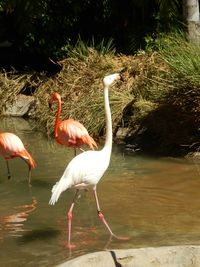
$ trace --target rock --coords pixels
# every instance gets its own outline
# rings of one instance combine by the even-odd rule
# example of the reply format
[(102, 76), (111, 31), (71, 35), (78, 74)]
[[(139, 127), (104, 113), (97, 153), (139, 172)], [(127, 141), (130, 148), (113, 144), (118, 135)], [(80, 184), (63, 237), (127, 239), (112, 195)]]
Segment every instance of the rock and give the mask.
[(120, 250), (114, 250), (97, 252), (84, 255), (71, 260), (57, 266), (58, 267), (106, 267), (169, 267), (200, 267), (200, 246), (167, 246), (165, 247), (154, 247), (134, 249)]
[(11, 116), (7, 117), (2, 117), (1, 120), (0, 130), (5, 131), (6, 128), (6, 131), (13, 131), (17, 134), (22, 131), (32, 131), (32, 130), (34, 126), (34, 122), (33, 122), (30, 120), (25, 119), (21, 117), (14, 117)]
[(15, 116), (19, 117), (23, 116), (28, 115), (29, 112), (33, 106), (34, 102), (35, 104), (35, 99), (33, 96), (29, 96), (21, 94), (20, 94), (18, 95), (17, 95), (15, 100), (10, 105), (10, 103), (6, 105), (5, 112), (4, 110), (3, 115)]
[(116, 133), (116, 138), (119, 139), (124, 139), (127, 135), (129, 131), (129, 130), (130, 129), (126, 128), (119, 127)]
[(194, 152), (192, 152), (188, 153), (185, 157), (189, 159), (195, 159), (200, 160), (200, 152), (198, 151)]

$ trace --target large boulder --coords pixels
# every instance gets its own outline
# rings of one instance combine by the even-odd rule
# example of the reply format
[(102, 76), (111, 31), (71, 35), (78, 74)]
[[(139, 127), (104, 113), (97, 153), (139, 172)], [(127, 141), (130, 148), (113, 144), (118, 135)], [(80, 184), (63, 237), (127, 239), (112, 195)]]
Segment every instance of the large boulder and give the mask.
[(97, 252), (88, 254), (75, 258), (57, 266), (58, 267), (121, 267), (184, 267), (200, 267), (200, 246), (168, 246), (166, 247), (154, 247), (134, 249), (120, 250), (114, 250)]

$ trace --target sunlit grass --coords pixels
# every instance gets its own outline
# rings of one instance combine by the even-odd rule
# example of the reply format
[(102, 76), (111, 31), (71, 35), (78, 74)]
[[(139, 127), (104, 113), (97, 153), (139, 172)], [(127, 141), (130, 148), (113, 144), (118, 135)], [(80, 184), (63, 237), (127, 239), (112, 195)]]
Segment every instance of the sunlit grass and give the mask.
[(178, 83), (182, 83), (183, 82), (188, 84), (192, 86), (199, 86), (200, 82), (200, 46), (192, 42), (189, 42), (183, 34), (174, 34), (167, 37), (164, 48), (160, 52), (162, 57), (170, 67), (172, 72), (170, 76)]
[[(77, 58), (69, 58), (62, 61), (63, 69), (57, 76), (47, 80), (47, 82), (42, 83), (39, 89), (35, 94), (38, 104), (36, 107), (36, 117), (40, 124), (46, 127), (47, 133), (52, 134), (57, 106), (53, 107), (53, 110), (49, 110), (48, 103), (50, 96), (53, 91), (57, 91), (61, 94), (62, 100), (62, 108), (61, 119), (72, 118), (81, 121), (88, 130), (93, 136), (98, 136), (99, 134), (104, 132), (105, 124), (105, 118), (103, 94), (103, 76), (116, 72), (119, 72), (124, 69), (126, 62), (123, 56), (114, 57), (111, 55), (99, 55), (98, 51), (92, 50), (85, 61)], [(116, 82), (111, 88), (109, 93), (113, 124), (116, 125), (123, 119), (123, 110), (134, 97), (131, 92), (132, 86), (128, 84), (128, 79), (124, 82)]]
[[(141, 51), (136, 56), (115, 55), (108, 53), (104, 54), (104, 50), (102, 47), (102, 53), (80, 42), (75, 50), (71, 49), (71, 57), (66, 58), (59, 62), (63, 68), (59, 73), (51, 77), (46, 76), (45, 74), (30, 72), (18, 74), (4, 72), (0, 73), (0, 97), (6, 101), (1, 102), (1, 113), (5, 107), (5, 104), (12, 102), (17, 94), (22, 93), (25, 88), (32, 87), (36, 89), (33, 94), (36, 99), (36, 103), (32, 117), (36, 119), (38, 129), (42, 129), (48, 134), (52, 134), (57, 109), (56, 104), (51, 111), (48, 104), (52, 92), (56, 91), (60, 93), (62, 98), (62, 108), (61, 119), (73, 118), (80, 121), (88, 130), (90, 134), (96, 137), (105, 133), (105, 115), (103, 97), (103, 85), (102, 81), (104, 76), (113, 73), (122, 71), (125, 82), (117, 82), (110, 88), (109, 95), (113, 125), (113, 132), (119, 127), (133, 127), (133, 131), (138, 129), (141, 124), (144, 129), (150, 128), (152, 134), (156, 133), (160, 136), (160, 140), (166, 140), (170, 141), (170, 134), (168, 128), (169, 124), (176, 128), (176, 135), (171, 134), (173, 142), (178, 144), (180, 139), (184, 144), (195, 142), (199, 132), (198, 127), (200, 120), (200, 98), (199, 87), (200, 79), (199, 75), (200, 65), (200, 48), (186, 40), (184, 36), (180, 35), (169, 35), (158, 41), (163, 43), (158, 51), (152, 53)], [(193, 129), (192, 138), (188, 139), (189, 129)], [(172, 124), (180, 124), (179, 133), (177, 126)], [(190, 127), (181, 126), (190, 124)], [(169, 121), (165, 123), (166, 116)], [(157, 120), (152, 119), (157, 115)]]

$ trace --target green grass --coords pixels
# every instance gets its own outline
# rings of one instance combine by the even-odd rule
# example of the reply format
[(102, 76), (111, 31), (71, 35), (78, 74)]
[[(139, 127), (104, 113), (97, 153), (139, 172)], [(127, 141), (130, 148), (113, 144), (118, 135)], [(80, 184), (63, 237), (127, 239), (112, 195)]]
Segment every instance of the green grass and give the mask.
[(173, 34), (172, 36), (168, 36), (166, 44), (164, 48), (160, 52), (161, 55), (166, 62), (169, 66), (172, 71), (171, 76), (178, 84), (184, 82), (185, 86), (187, 84), (194, 87), (199, 86), (200, 82), (200, 46), (194, 43), (188, 41), (184, 35)]
[(79, 37), (75, 45), (72, 45), (69, 43), (63, 47), (61, 49), (61, 55), (62, 53), (65, 57), (76, 58), (82, 60), (86, 60), (92, 53), (93, 52), (97, 52), (101, 55), (111, 54), (113, 55), (115, 54), (115, 50), (114, 43), (113, 39), (111, 38), (107, 40), (103, 39), (97, 43), (93, 37), (90, 41), (86, 42), (82, 40), (80, 36)]

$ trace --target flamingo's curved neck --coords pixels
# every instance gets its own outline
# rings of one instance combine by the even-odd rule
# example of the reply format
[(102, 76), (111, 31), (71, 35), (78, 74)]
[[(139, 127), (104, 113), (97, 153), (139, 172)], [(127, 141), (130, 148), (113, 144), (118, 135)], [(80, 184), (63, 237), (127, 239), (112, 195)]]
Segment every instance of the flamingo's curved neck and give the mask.
[(54, 136), (57, 137), (57, 133), (58, 127), (60, 121), (61, 107), (61, 101), (59, 100), (57, 100), (58, 104), (58, 108), (56, 118), (54, 129)]
[(107, 156), (110, 157), (112, 149), (112, 123), (111, 112), (109, 102), (108, 87), (105, 86), (104, 89), (104, 105), (105, 111), (106, 129), (106, 135), (105, 144), (103, 150), (106, 150)]

